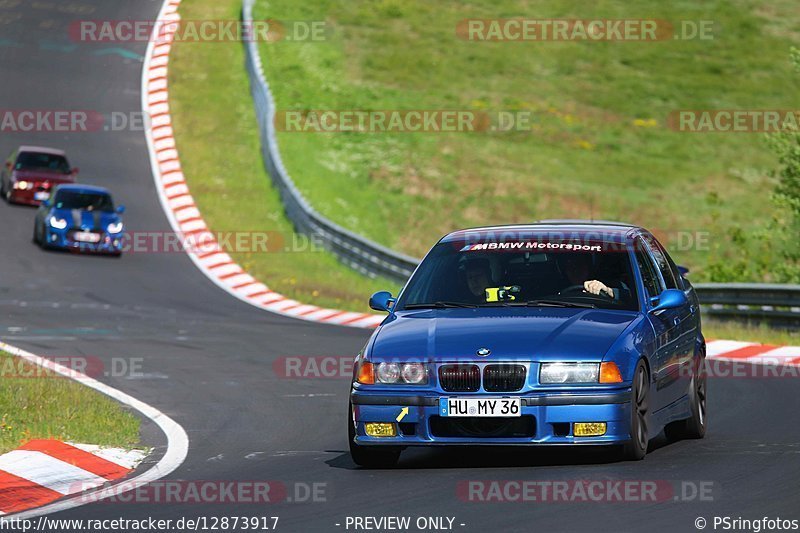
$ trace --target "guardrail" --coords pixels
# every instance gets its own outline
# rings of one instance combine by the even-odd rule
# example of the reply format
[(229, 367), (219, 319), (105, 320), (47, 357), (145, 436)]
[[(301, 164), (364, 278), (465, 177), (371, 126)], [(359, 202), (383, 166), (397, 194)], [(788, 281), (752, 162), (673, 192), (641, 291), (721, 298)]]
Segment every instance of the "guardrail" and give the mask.
[(763, 284), (749, 283), (699, 283), (694, 285), (704, 314), (713, 318), (746, 320), (756, 322), (766, 322), (772, 325), (796, 328), (800, 327), (800, 285)]
[[(370, 277), (382, 276), (403, 285), (418, 264), (418, 260), (390, 249), (343, 228), (316, 212), (298, 190), (282, 163), (272, 125), (275, 111), (274, 100), (265, 77), (256, 40), (245, 39), (246, 63), (259, 126), (262, 154), (265, 166), (279, 192), (287, 215), (298, 232), (315, 236), (346, 265)], [(800, 285), (786, 285), (731, 283), (703, 283), (694, 285), (706, 316), (768, 322), (775, 325), (800, 327)], [(252, 11), (256, 0), (243, 0), (242, 18), (246, 22), (253, 20)]]
[[(274, 100), (264, 74), (256, 40), (245, 38), (246, 63), (259, 126), (262, 155), (265, 166), (279, 192), (287, 216), (299, 233), (314, 236), (322, 245), (333, 253), (346, 265), (370, 277), (384, 277), (403, 285), (418, 264), (418, 259), (392, 250), (352, 232), (327, 219), (314, 210), (299, 191), (283, 165), (278, 149), (273, 124), (275, 109)], [(242, 18), (246, 22), (253, 21), (252, 12), (256, 0), (243, 0)]]

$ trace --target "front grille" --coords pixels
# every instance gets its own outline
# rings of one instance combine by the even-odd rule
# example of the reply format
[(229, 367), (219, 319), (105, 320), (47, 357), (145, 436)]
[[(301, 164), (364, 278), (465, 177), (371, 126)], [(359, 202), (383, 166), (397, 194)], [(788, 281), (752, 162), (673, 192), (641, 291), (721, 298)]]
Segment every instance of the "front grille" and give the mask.
[(439, 378), (442, 389), (446, 391), (455, 392), (474, 392), (479, 390), (481, 378), (479, 366), (475, 365), (444, 365), (439, 368)]
[(526, 368), (522, 365), (487, 365), (484, 370), (484, 390), (488, 392), (511, 392), (520, 390), (524, 385), (526, 377)]
[(435, 416), (430, 416), (430, 434), (435, 437), (463, 438), (467, 437), (478, 438), (534, 438), (536, 434), (535, 417), (527, 415), (515, 418), (460, 417), (455, 418)]

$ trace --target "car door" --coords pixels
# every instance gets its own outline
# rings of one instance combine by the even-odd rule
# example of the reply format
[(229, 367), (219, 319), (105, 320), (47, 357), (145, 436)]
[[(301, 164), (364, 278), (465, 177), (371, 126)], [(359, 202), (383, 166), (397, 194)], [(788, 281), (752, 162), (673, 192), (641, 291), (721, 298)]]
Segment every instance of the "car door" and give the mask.
[(676, 384), (676, 376), (672, 374), (673, 370), (677, 371), (677, 366), (673, 366), (678, 351), (676, 329), (679, 323), (676, 319), (676, 314), (671, 310), (651, 311), (658, 303), (659, 297), (665, 286), (649, 248), (641, 236), (634, 240), (636, 258), (645, 292), (647, 320), (651, 323), (654, 333), (654, 339), (653, 354), (651, 358), (652, 370), (653, 393), (651, 397), (653, 412), (666, 406), (679, 396), (675, 393)]
[(679, 351), (677, 356), (679, 388), (688, 393), (691, 379), (692, 367), (699, 327), (699, 312), (696, 302), (696, 298), (689, 282), (685, 283), (679, 271), (663, 246), (653, 236), (645, 236), (657, 265), (667, 288), (682, 290), (687, 298), (687, 304), (675, 310), (678, 319)]

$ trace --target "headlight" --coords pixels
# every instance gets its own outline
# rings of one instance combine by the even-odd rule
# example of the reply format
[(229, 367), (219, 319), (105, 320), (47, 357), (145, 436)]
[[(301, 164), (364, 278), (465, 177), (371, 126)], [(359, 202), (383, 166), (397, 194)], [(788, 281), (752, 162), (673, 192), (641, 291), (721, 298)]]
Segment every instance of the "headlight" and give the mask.
[(61, 230), (66, 228), (67, 226), (67, 221), (64, 219), (56, 218), (55, 216), (51, 216), (49, 220), (49, 223), (51, 227)]
[(546, 363), (541, 365), (540, 374), (540, 383), (545, 384), (576, 383), (597, 383), (599, 374), (599, 363)]
[(21, 189), (23, 190), (28, 188), (29, 184), (27, 181), (22, 180), (15, 183), (14, 184), (14, 188)]
[(375, 368), (376, 383), (389, 384), (423, 384), (427, 382), (427, 370), (424, 364), (418, 363), (385, 363), (378, 364)]
[(107, 231), (110, 233), (117, 233), (121, 232), (123, 227), (123, 223), (120, 221), (121, 222), (114, 223), (110, 223), (107, 227)]

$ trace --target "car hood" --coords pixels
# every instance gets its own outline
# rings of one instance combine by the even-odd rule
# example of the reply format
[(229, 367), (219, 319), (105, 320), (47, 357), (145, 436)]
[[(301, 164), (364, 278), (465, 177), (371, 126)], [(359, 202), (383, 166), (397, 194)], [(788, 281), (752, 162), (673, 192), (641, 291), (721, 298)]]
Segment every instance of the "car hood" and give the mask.
[[(437, 361), (462, 361), (466, 360), (485, 361), (513, 360), (542, 361), (554, 360), (599, 361), (631, 323), (641, 317), (639, 313), (628, 311), (564, 308), (484, 308), (480, 309), (453, 309), (410, 311), (400, 311), (378, 330), (369, 357), (375, 361), (391, 359), (413, 358)], [(490, 349), (490, 355), (481, 358), (476, 352), (482, 348)]]
[(36, 181), (45, 180), (55, 183), (73, 183), (76, 177), (72, 174), (66, 174), (46, 169), (40, 170), (16, 170), (12, 172), (16, 180)]
[(116, 212), (92, 211), (77, 209), (52, 209), (51, 214), (58, 218), (66, 219), (69, 228), (73, 229), (90, 230), (98, 231), (106, 229), (109, 224), (120, 222), (120, 217)]

